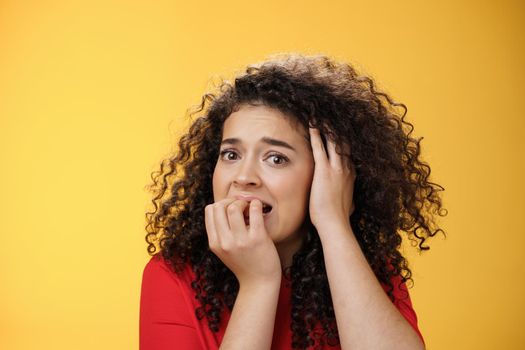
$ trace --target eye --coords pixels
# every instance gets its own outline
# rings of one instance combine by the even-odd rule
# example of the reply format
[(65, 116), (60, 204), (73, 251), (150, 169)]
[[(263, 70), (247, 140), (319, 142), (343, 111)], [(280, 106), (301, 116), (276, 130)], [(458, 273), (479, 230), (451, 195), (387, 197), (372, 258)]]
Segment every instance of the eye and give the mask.
[(274, 160), (271, 162), (275, 165), (283, 165), (289, 162), (289, 159), (286, 157), (282, 155), (278, 154), (272, 154), (267, 158)]
[(231, 161), (236, 160), (238, 156), (237, 153), (231, 150), (224, 150), (220, 152), (220, 159), (222, 160)]

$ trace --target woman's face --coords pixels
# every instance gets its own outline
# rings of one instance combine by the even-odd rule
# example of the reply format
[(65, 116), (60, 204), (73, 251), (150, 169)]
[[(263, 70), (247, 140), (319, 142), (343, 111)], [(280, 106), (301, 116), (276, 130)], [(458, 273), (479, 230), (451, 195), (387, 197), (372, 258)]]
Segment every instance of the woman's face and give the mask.
[(227, 198), (241, 198), (249, 201), (255, 197), (271, 207), (271, 212), (263, 214), (266, 230), (276, 245), (296, 251), (301, 244), (303, 233), (300, 228), (304, 222), (308, 210), (310, 190), (314, 171), (314, 161), (307, 131), (301, 125), (294, 126), (285, 115), (278, 110), (265, 106), (242, 105), (239, 110), (231, 114), (224, 123), (220, 154), (213, 175), (213, 192), (215, 202)]

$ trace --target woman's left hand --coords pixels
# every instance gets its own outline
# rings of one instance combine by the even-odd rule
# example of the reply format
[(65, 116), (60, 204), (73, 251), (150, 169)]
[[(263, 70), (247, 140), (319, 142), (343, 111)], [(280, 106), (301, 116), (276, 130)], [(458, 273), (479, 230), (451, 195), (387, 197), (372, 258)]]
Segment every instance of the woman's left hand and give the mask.
[(354, 212), (353, 191), (355, 179), (355, 169), (349, 158), (344, 158), (336, 152), (336, 147), (334, 141), (327, 138), (327, 149), (326, 151), (321, 138), (319, 129), (313, 128), (309, 128), (311, 144), (315, 163), (315, 167), (310, 196), (309, 212), (312, 223), (316, 228), (320, 235), (324, 232), (330, 232), (332, 228), (346, 227), (350, 227), (349, 217)]

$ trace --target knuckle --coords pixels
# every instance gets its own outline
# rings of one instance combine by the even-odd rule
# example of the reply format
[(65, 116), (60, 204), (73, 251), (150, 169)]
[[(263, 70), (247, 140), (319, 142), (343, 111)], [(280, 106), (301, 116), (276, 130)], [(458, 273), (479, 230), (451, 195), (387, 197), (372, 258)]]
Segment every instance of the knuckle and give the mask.
[(344, 173), (344, 168), (342, 167), (337, 166), (333, 167), (333, 169), (334, 173), (339, 175)]
[(231, 253), (234, 249), (233, 245), (229, 242), (224, 242), (220, 244), (220, 250), (225, 253)]
[(237, 243), (237, 248), (240, 250), (246, 250), (250, 248), (251, 246), (249, 242), (243, 241), (241, 241)]
[(234, 212), (238, 211), (238, 207), (236, 203), (233, 203), (229, 205), (226, 210), (228, 210), (226, 211), (230, 214), (236, 213)]

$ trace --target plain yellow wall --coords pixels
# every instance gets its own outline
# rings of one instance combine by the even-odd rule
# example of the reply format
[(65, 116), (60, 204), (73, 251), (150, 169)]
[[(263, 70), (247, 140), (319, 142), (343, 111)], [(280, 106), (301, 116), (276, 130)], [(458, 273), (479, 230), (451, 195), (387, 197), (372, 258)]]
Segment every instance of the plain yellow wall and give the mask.
[(138, 347), (138, 310), (142, 269), (147, 260), (144, 225), (150, 197), (145, 188), (160, 159), (168, 153), (185, 122), (185, 109), (198, 102), (211, 77), (226, 76), (275, 52), (323, 53), (355, 63), (362, 71), (375, 77), (382, 88), (409, 107), (408, 119), (415, 124), (415, 135), (424, 136), (423, 155), (432, 167), (432, 179), (445, 187), (444, 202), (450, 214), (441, 221), (449, 237), (434, 239), (430, 252), (420, 255), (408, 248), (415, 280), (412, 296), (428, 349), (523, 349), (525, 345), (525, 270), (524, 266), (525, 232), (521, 218), (525, 212), (524, 167), (524, 5), (518, 1), (276, 1), (231, 2), (98, 0), (94, 1), (0, 1), (0, 349), (132, 349)]

